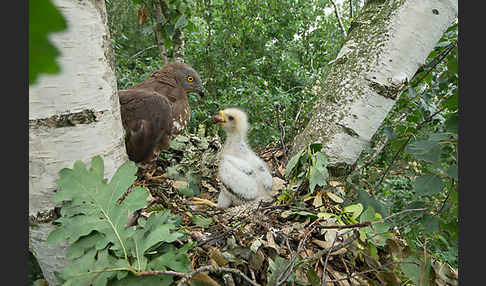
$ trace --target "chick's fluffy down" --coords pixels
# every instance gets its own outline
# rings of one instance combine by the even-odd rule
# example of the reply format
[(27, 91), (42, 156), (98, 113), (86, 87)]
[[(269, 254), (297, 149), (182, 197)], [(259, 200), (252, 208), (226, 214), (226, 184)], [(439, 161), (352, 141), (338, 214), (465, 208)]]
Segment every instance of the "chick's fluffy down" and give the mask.
[(247, 143), (247, 136), (248, 124), (246, 114), (241, 110), (232, 108), (223, 110), (219, 114), (214, 116), (216, 123), (224, 128), (227, 134), (227, 138), (221, 154), (218, 173), (221, 180), (226, 189), (221, 192), (218, 199), (218, 207), (226, 208), (232, 205), (238, 205), (252, 201), (263, 200), (271, 200), (270, 192), (272, 187), (272, 177), (265, 162), (256, 155), (251, 149)]

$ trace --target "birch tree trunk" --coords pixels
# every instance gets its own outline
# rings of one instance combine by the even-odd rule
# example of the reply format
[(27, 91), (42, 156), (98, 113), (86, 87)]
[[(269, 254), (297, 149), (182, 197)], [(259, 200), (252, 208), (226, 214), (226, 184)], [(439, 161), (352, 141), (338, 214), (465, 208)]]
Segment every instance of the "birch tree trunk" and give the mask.
[(311, 142), (320, 141), (323, 145), (323, 151), (328, 155), (331, 169), (338, 174), (347, 172), (353, 166), (363, 149), (369, 144), (371, 139), (394, 104), (402, 89), (413, 76), (419, 67), (424, 64), (425, 60), (445, 31), (457, 16), (458, 10), (458, 0), (374, 0), (366, 3), (357, 19), (353, 23), (343, 46), (321, 87), (321, 94), (312, 111), (312, 115), (306, 127), (294, 140), (292, 150), (293, 155)]
[(39, 78), (37, 83), (29, 88), (29, 247), (36, 257), (49, 285), (59, 285), (54, 272), (61, 271), (66, 262), (65, 257), (66, 245), (47, 245), (46, 239), (53, 226), (51, 222), (55, 205), (51, 199), (54, 194), (59, 171), (66, 167), (72, 168), (74, 162), (79, 159), (88, 164), (93, 156), (101, 155), (105, 164), (105, 177), (110, 178), (119, 166), (127, 160), (123, 137), (124, 133), (121, 121), (120, 110), (113, 64), (110, 38), (107, 23), (105, 4), (103, 0), (54, 0), (52, 4), (56, 5), (66, 20), (68, 27), (66, 31), (52, 35), (51, 39), (53, 43), (61, 52), (58, 62), (62, 71), (56, 75), (44, 75)]

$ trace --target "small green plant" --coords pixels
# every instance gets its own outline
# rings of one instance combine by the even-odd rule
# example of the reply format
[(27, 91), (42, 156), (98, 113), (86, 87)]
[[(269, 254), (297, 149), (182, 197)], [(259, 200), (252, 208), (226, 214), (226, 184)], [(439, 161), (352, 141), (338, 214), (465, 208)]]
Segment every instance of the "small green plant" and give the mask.
[(104, 165), (101, 157), (97, 156), (91, 159), (91, 166), (88, 170), (82, 161), (75, 162), (72, 169), (67, 168), (60, 170), (60, 177), (57, 182), (59, 190), (54, 197), (55, 202), (64, 202), (60, 211), (61, 217), (55, 221), (60, 225), (48, 235), (47, 243), (70, 242), (66, 257), (71, 261), (58, 276), (67, 285), (108, 285), (135, 285), (135, 283), (157, 283), (157, 285), (170, 285), (174, 277), (167, 275), (141, 275), (149, 271), (160, 270), (169, 270), (184, 272), (190, 271), (190, 263), (186, 254), (191, 245), (187, 244), (179, 250), (171, 243), (183, 237), (184, 233), (176, 229), (181, 224), (181, 218), (165, 211), (150, 215), (147, 220), (140, 219), (137, 226), (125, 227), (128, 215), (145, 206), (148, 193), (143, 187), (135, 187), (120, 203), (116, 202), (134, 182), (137, 168), (133, 162), (128, 161), (117, 170), (109, 183), (104, 178)]
[(286, 176), (291, 181), (290, 185), (300, 184), (304, 180), (308, 180), (310, 191), (314, 192), (316, 186), (327, 186), (327, 180), (329, 177), (327, 166), (328, 162), (327, 155), (321, 152), (322, 147), (322, 143), (312, 143), (291, 158), (286, 167)]

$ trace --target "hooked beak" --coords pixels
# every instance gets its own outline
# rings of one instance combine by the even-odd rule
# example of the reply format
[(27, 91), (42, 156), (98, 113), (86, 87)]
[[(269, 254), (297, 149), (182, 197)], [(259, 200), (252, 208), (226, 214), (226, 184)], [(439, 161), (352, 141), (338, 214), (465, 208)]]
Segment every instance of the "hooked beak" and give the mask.
[(219, 113), (219, 114), (214, 115), (213, 118), (214, 122), (219, 125), (221, 125), (225, 123), (226, 121), (226, 115), (225, 117), (224, 112), (222, 109)]

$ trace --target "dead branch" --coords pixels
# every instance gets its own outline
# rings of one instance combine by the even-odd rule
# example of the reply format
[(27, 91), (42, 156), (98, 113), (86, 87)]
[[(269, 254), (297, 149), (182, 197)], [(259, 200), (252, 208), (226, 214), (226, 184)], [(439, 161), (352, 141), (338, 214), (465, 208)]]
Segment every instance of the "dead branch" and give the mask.
[(344, 35), (345, 38), (347, 35), (346, 31), (342, 22), (340, 14), (337, 6), (334, 0), (329, 0), (332, 4), (334, 6), (334, 10), (337, 18), (338, 20), (339, 25)]
[[(405, 149), (406, 146), (414, 136), (411, 136), (414, 134), (410, 135), (409, 136), (407, 140), (406, 140), (395, 154), (387, 168), (383, 173), (383, 174), (378, 182), (375, 186), (373, 190), (370, 190), (370, 195), (374, 196), (374, 194), (378, 188), (382, 183), (384, 179), (388, 174), (388, 173), (401, 152)], [(417, 132), (426, 124), (431, 121), (438, 114), (443, 111), (446, 107), (442, 107), (442, 108), (432, 114), (427, 118), (417, 125), (416, 130)]]
[[(331, 253), (330, 251), (329, 251), (326, 256), (326, 258), (323, 266), (322, 283), (321, 285), (324, 286), (326, 285), (326, 269), (329, 257)], [(331, 246), (331, 250), (333, 248), (338, 236), (340, 235), (336, 235), (334, 238), (333, 242)]]
[(352, 0), (349, 0), (349, 4), (350, 14), (350, 19), (353, 18), (353, 9)]
[(414, 264), (419, 265), (415, 262), (407, 261), (393, 261), (395, 262), (390, 262), (382, 265), (376, 268), (360, 272), (354, 273), (345, 277), (327, 281), (330, 282), (336, 282), (353, 278), (359, 275), (361, 275), (373, 272), (378, 272), (382, 269), (391, 265), (398, 264)]
[[(359, 232), (353, 229), (348, 231), (354, 231), (353, 235), (347, 239), (342, 243), (333, 247), (325, 249), (319, 251), (314, 255), (305, 259), (307, 261), (311, 263), (317, 260), (324, 255), (325, 255), (329, 252), (334, 252), (338, 250), (346, 247), (359, 237)], [(342, 236), (348, 232), (339, 235)]]
[(280, 116), (279, 109), (280, 105), (277, 101), (275, 104), (276, 118), (280, 132), (280, 140), (284, 153), (284, 157), (285, 159), (287, 155), (287, 151), (284, 140), (285, 134), (285, 130), (283, 126), (282, 127), (282, 123), (280, 120)]
[[(209, 266), (204, 266), (197, 269), (189, 273), (179, 273), (177, 274), (182, 274), (183, 279), (178, 282), (177, 286), (183, 286), (184, 284), (188, 284), (188, 281), (195, 275), (199, 273), (204, 272), (225, 273), (229, 273), (237, 275), (241, 277), (249, 283), (250, 285), (255, 286), (261, 286), (253, 281), (239, 270), (237, 269), (221, 267), (211, 265)], [(176, 275), (179, 276), (181, 275)]]
[(285, 283), (292, 273), (294, 271), (292, 271), (295, 261), (299, 254), (302, 250), (309, 235), (315, 230), (316, 226), (313, 226), (311, 230), (306, 233), (304, 237), (300, 242), (296, 252), (293, 254), (291, 260), (284, 270), (279, 276), (277, 280), (279, 282), (275, 285), (280, 286), (284, 283)]

